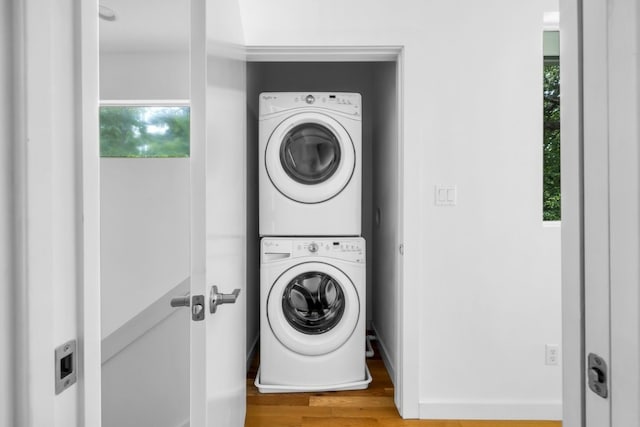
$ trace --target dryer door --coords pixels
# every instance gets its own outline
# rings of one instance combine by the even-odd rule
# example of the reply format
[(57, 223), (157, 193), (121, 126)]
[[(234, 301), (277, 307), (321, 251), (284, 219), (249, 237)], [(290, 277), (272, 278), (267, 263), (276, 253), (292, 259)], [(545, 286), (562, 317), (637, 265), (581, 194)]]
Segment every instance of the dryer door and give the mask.
[(351, 179), (355, 168), (355, 148), (349, 135), (342, 125), (332, 117), (320, 113), (307, 112), (290, 116), (278, 125), (270, 137), (265, 150), (265, 167), (270, 179), (276, 188), (287, 197), (295, 201), (305, 203), (319, 203), (334, 197), (342, 191)]
[(283, 345), (293, 351), (305, 355), (322, 355), (336, 350), (349, 339), (356, 327), (360, 313), (360, 305), (358, 293), (353, 283), (342, 271), (331, 265), (318, 262), (309, 262), (296, 265), (283, 273), (277, 280), (272, 287), (267, 300), (267, 316), (269, 324), (274, 334)]

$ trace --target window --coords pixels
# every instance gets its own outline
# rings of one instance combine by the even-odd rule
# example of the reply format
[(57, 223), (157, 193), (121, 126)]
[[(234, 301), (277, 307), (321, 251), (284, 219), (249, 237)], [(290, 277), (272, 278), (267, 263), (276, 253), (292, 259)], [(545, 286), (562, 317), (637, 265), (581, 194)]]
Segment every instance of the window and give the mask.
[(188, 105), (109, 105), (103, 104), (100, 108), (100, 147), (101, 157), (121, 157), (136, 158), (159, 157), (189, 157), (190, 151), (190, 109)]
[(561, 221), (561, 192), (560, 181), (561, 177), (560, 162), (560, 68), (559, 45), (559, 31), (545, 31), (543, 47), (544, 53), (543, 78), (543, 122), (544, 126), (543, 135), (543, 221)]

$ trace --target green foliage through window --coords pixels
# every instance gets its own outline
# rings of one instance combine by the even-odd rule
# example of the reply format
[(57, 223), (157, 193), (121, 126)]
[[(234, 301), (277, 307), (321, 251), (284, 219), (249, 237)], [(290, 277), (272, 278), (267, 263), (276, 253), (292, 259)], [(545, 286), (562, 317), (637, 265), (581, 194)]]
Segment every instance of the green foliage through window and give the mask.
[(543, 105), (544, 122), (543, 141), (543, 221), (561, 221), (561, 185), (560, 142), (560, 64), (559, 57), (547, 57), (544, 62)]
[(100, 149), (102, 157), (130, 157), (134, 158), (149, 157), (189, 157), (190, 149), (190, 110), (188, 106), (100, 106)]

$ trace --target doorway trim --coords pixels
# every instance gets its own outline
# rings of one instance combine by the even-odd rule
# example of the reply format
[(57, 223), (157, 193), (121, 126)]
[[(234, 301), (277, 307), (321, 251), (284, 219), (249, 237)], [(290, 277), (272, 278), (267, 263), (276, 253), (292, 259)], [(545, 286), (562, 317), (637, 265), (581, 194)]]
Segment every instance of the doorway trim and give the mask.
[(82, 249), (79, 258), (78, 288), (76, 305), (78, 312), (78, 337), (80, 348), (80, 354), (78, 367), (80, 394), (78, 412), (80, 425), (100, 427), (102, 419), (101, 370), (101, 298), (100, 199), (99, 93), (99, 28), (98, 3), (91, 2), (78, 2), (79, 17), (76, 21), (77, 30), (80, 35), (77, 50), (81, 53), (76, 59), (75, 67), (79, 70), (80, 78), (77, 100), (77, 113), (80, 125), (78, 131), (80, 151), (76, 162), (81, 182), (78, 193), (78, 203), (81, 207), (83, 220), (79, 244)]
[(560, 0), (560, 13), (561, 55), (562, 61), (561, 76), (563, 99), (563, 107), (561, 111), (561, 133), (562, 229), (561, 234), (562, 296), (562, 335), (563, 427), (583, 427), (585, 422), (584, 405), (585, 400), (584, 323), (584, 193), (583, 147), (582, 64), (582, 43), (581, 0)]
[(404, 122), (403, 118), (404, 106), (404, 46), (362, 45), (364, 46), (246, 46), (246, 62), (396, 62), (397, 111), (398, 165), (399, 172), (398, 189), (398, 198), (399, 222), (397, 232), (400, 255), (398, 259), (397, 294), (398, 307), (396, 307), (398, 346), (396, 357), (394, 397), (395, 403), (403, 418), (419, 418), (419, 384), (417, 374), (419, 367), (418, 363), (419, 343), (415, 338), (419, 333), (419, 326), (415, 319), (417, 312), (414, 305), (416, 289), (407, 289), (412, 285), (403, 280), (407, 259), (402, 254), (404, 241), (405, 211), (404, 189), (406, 173), (404, 155)]
[[(12, 379), (15, 386), (13, 415), (15, 425), (38, 425), (74, 421), (79, 425), (100, 427), (101, 423), (100, 344), (100, 249), (99, 208), (98, 81), (98, 2), (65, 2), (54, 14), (51, 3), (37, 0), (32, 2), (11, 2), (10, 7), (14, 25), (11, 30), (14, 45), (12, 77), (14, 86), (11, 100), (14, 106), (13, 179), (15, 229), (14, 244), (15, 291), (12, 299), (15, 321), (14, 341), (15, 373)], [(54, 373), (53, 352), (62, 335), (67, 339), (77, 339), (77, 384), (70, 387), (62, 398), (53, 395)], [(51, 181), (69, 172), (75, 194), (58, 204), (52, 193)], [(65, 243), (61, 256), (75, 261), (59, 268), (67, 275), (62, 281), (55, 276), (54, 244)], [(73, 148), (56, 159), (52, 142), (61, 134)], [(68, 234), (53, 234), (53, 228), (64, 215), (73, 215), (74, 228), (62, 230)], [(51, 90), (52, 85), (67, 78), (74, 80), (56, 91)], [(59, 108), (66, 119), (55, 124), (52, 113)], [(59, 284), (64, 284), (64, 295), (60, 295)]]
[(403, 51), (403, 46), (246, 46), (246, 58), (247, 62), (394, 62), (399, 60)]

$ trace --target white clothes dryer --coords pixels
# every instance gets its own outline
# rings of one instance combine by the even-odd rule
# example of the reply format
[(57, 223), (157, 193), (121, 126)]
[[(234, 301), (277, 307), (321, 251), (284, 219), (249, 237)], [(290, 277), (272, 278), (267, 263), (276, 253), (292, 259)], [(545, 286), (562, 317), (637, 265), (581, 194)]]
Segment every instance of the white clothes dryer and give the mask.
[(263, 236), (359, 236), (361, 232), (362, 158), (362, 126), (361, 95), (354, 93), (261, 93), (259, 101), (259, 233)]
[(260, 366), (256, 384), (262, 393), (364, 389), (372, 379), (366, 367), (365, 354), (366, 346), (365, 323), (365, 241), (361, 238), (263, 238), (261, 242), (261, 289)]

